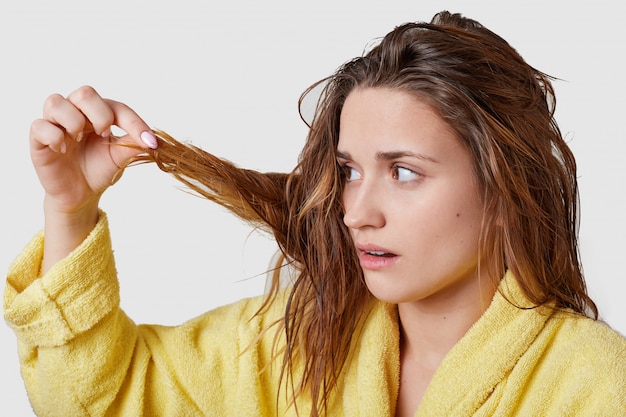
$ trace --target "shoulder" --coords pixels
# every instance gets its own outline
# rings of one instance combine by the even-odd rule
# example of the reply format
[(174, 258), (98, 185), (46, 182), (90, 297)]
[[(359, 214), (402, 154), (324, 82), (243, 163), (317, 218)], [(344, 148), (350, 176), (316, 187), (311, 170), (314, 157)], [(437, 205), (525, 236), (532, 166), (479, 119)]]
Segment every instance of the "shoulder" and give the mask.
[(524, 415), (616, 415), (626, 410), (626, 338), (602, 322), (568, 312), (552, 311), (544, 326), (523, 356), (518, 361), (508, 381), (511, 389), (517, 392), (519, 410)]
[(201, 345), (207, 348), (211, 346), (232, 349), (235, 345), (239, 346), (235, 349), (240, 351), (245, 349), (262, 335), (269, 334), (265, 339), (273, 339), (275, 326), (284, 316), (286, 295), (280, 293), (270, 303), (266, 303), (267, 299), (266, 295), (260, 295), (255, 297), (243, 299), (211, 310), (180, 325), (169, 329), (182, 337), (205, 341)]
[[(553, 348), (561, 349), (562, 348), (580, 355), (576, 360), (594, 359), (594, 361), (603, 360), (609, 361), (614, 360), (621, 361), (622, 364), (626, 363), (626, 338), (604, 322), (566, 312), (557, 312), (547, 321), (546, 326), (553, 329)], [(621, 369), (626, 373), (626, 368)], [(587, 358), (587, 354), (592, 356)]]
[(579, 373), (584, 372), (597, 373), (599, 377), (605, 377), (617, 373), (623, 379), (622, 383), (626, 385), (626, 338), (604, 322), (568, 312), (557, 311), (546, 323), (546, 327), (542, 333), (546, 335), (546, 357), (558, 364)]
[(552, 389), (556, 396), (566, 400), (567, 404), (578, 404), (577, 409), (614, 411), (626, 407), (626, 338), (603, 322), (565, 312), (557, 312), (546, 324), (548, 332), (552, 334), (546, 341), (543, 361), (539, 365), (552, 373), (552, 381), (559, 382)]
[(217, 364), (231, 368), (237, 368), (245, 362), (243, 354), (254, 356), (263, 363), (252, 368), (261, 369), (264, 364), (269, 363), (271, 349), (278, 327), (274, 325), (284, 316), (284, 306), (281, 298), (277, 298), (265, 309), (264, 304), (266, 296), (258, 296), (239, 301), (213, 309), (197, 317), (176, 326), (141, 325), (139, 330), (153, 353), (163, 350), (162, 356), (171, 358), (176, 357), (177, 361), (186, 363), (187, 367), (198, 367), (200, 363)]

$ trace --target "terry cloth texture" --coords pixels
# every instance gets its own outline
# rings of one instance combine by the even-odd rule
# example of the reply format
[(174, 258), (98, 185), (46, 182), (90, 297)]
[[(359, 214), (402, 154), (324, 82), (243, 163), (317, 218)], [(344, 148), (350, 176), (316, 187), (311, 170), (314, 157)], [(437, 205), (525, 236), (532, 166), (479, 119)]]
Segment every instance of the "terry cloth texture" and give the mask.
[[(271, 357), (275, 332), (271, 329), (254, 342), (264, 329), (284, 314), (284, 298), (280, 297), (266, 313), (254, 316), (263, 298), (248, 299), (216, 309), (179, 326), (137, 325), (120, 310), (118, 283), (106, 216), (103, 212), (96, 227), (82, 245), (43, 276), (39, 276), (43, 247), (43, 234), (35, 236), (9, 270), (4, 296), (4, 317), (17, 336), (21, 370), (33, 409), (40, 416), (295, 416), (295, 409), (287, 405), (288, 392), (277, 393), (280, 361), (272, 362)], [(486, 312), (446, 356), (429, 385), (415, 416), (626, 416), (626, 339), (603, 323), (563, 311), (531, 307), (510, 274), (506, 275)], [(352, 345), (352, 353), (329, 405), (329, 416), (393, 416), (399, 383), (399, 339), (397, 310), (394, 306), (375, 301)], [(301, 416), (306, 416), (310, 407), (304, 398), (298, 405)]]

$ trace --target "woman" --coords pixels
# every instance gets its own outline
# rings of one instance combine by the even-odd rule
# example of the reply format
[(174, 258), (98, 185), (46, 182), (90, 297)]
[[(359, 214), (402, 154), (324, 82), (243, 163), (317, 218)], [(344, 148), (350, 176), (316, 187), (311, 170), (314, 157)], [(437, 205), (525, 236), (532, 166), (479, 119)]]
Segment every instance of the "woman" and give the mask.
[[(43, 118), (32, 123), (31, 156), (45, 192), (45, 228), (11, 267), (5, 294), (5, 316), (19, 338), (23, 374), (34, 409), (42, 415), (445, 415), (620, 415), (626, 408), (626, 340), (597, 319), (597, 308), (586, 292), (577, 249), (577, 190), (575, 161), (553, 118), (554, 97), (549, 77), (529, 66), (504, 40), (472, 20), (442, 11), (431, 22), (400, 25), (368, 53), (343, 65), (325, 84), (298, 166), (289, 174), (265, 174), (244, 170), (191, 146), (178, 143), (163, 132), (153, 132), (127, 105), (103, 98), (86, 86), (65, 97), (54, 95), (47, 100)], [(273, 233), (282, 253), (270, 295), (220, 308), (178, 327), (136, 326), (119, 308), (119, 292), (105, 214), (98, 209), (100, 195), (131, 162), (153, 161), (204, 196), (230, 209), (238, 216)], [(297, 273), (284, 291), (278, 287), (281, 264), (291, 264)], [(110, 126), (117, 125), (129, 134), (121, 138), (111, 137)]]

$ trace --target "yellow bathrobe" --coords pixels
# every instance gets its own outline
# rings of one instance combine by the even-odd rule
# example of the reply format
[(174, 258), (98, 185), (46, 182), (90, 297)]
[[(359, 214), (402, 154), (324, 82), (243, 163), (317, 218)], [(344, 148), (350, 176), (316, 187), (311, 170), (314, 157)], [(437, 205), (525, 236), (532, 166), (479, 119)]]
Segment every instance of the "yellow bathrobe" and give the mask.
[[(38, 278), (44, 238), (39, 234), (16, 260), (9, 272), (4, 298), (5, 319), (17, 334), (22, 373), (32, 405), (37, 415), (66, 417), (83, 416), (293, 416), (294, 408), (287, 408), (284, 393), (278, 396), (278, 365), (269, 366), (273, 331), (251, 344), (260, 331), (282, 315), (283, 305), (280, 299), (268, 312), (250, 320), (263, 299), (249, 299), (211, 311), (178, 327), (136, 326), (119, 308), (119, 291), (107, 222), (104, 213), (94, 231), (70, 256), (53, 267), (44, 277)], [(600, 322), (547, 308), (518, 309), (497, 293), (489, 308), (447, 355), (432, 380), (415, 416), (626, 416), (626, 339)], [(396, 307), (375, 302), (353, 347), (353, 353), (330, 403), (329, 416), (393, 416), (399, 381), (399, 337)], [(521, 306), (528, 305), (512, 276), (505, 276), (499, 289)], [(305, 402), (300, 405), (301, 415), (306, 416), (309, 408)]]

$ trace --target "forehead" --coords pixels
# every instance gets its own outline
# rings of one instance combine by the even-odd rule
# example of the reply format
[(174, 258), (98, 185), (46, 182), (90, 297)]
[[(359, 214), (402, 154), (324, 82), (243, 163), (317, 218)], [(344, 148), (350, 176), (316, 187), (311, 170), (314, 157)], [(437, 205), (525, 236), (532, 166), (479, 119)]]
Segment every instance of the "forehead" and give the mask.
[(368, 146), (378, 148), (377, 151), (385, 151), (401, 148), (413, 149), (422, 153), (431, 153), (431, 157), (437, 159), (444, 154), (454, 152), (464, 152), (464, 148), (454, 130), (439, 114), (435, 108), (416, 95), (405, 91), (387, 88), (360, 88), (351, 92), (346, 99), (341, 114), (338, 150), (354, 151)]

